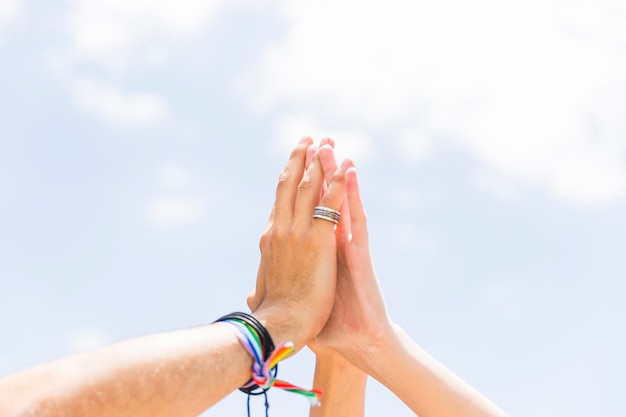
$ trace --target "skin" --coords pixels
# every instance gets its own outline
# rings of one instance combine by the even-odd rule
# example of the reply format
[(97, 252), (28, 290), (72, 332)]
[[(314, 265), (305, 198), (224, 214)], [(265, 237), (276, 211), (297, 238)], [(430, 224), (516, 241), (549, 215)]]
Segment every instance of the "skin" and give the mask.
[[(419, 417), (456, 417), (461, 416), (500, 417), (507, 416), (502, 410), (428, 354), (399, 327), (390, 320), (373, 266), (369, 246), (366, 215), (360, 195), (356, 169), (352, 166), (346, 170), (346, 198), (341, 210), (342, 216), (335, 233), (337, 244), (337, 280), (334, 304), (329, 319), (320, 333), (309, 346), (316, 354), (317, 360), (314, 386), (325, 392), (320, 408), (311, 410), (311, 417), (364, 416), (365, 382), (369, 374), (392, 391)], [(327, 182), (331, 179), (336, 166), (329, 162), (323, 165)], [(256, 305), (257, 294), (253, 293), (248, 300), (251, 307)], [(332, 140), (326, 140), (325, 145), (332, 148)]]
[[(350, 219), (337, 228), (338, 268), (336, 298), (330, 318), (317, 339), (321, 345), (335, 352), (361, 371), (372, 376), (392, 391), (419, 417), (493, 416), (507, 416), (502, 410), (428, 354), (398, 326), (392, 323), (387, 313), (382, 294), (374, 269), (369, 248), (366, 217), (359, 190), (356, 170), (352, 168), (346, 174), (346, 187), (347, 197), (343, 210), (350, 213)], [(328, 176), (334, 168), (329, 163), (326, 167)], [(329, 408), (339, 405), (331, 402)]]
[(323, 347), (314, 341), (308, 345), (316, 354), (316, 363), (313, 386), (322, 390), (323, 394), (320, 407), (310, 408), (310, 417), (354, 417), (363, 416), (365, 412), (365, 394), (368, 375), (331, 349)]
[[(0, 379), (0, 417), (38, 416), (71, 417), (77, 416), (104, 417), (122, 416), (145, 417), (181, 417), (198, 415), (249, 379), (252, 359), (239, 342), (232, 328), (222, 323), (208, 326), (142, 337), (45, 364)], [(336, 242), (333, 223), (311, 219), (315, 206), (319, 201), (326, 170), (321, 165), (330, 163), (335, 166), (332, 148), (313, 153), (306, 173), (307, 150), (312, 144), (311, 138), (303, 138), (293, 151), (278, 183), (275, 202), (268, 226), (261, 239), (260, 245), (262, 257), (258, 278), (263, 282), (263, 295), (252, 311), (266, 327), (276, 342), (292, 341), (299, 349), (321, 331), (332, 309), (336, 279)], [(321, 204), (339, 210), (345, 196), (345, 168), (334, 172), (327, 188), (321, 197)]]
[[(349, 362), (334, 350), (322, 345), (314, 339), (309, 341), (308, 346), (316, 355), (316, 366), (313, 386), (322, 389), (323, 395), (322, 406), (311, 408), (310, 417), (346, 417), (364, 415), (367, 374)], [(322, 183), (321, 194), (325, 189), (325, 184), (330, 182), (337, 167), (336, 162), (330, 158), (330, 150), (334, 148), (335, 142), (329, 138), (325, 138), (320, 141), (319, 147), (310, 145), (307, 151), (305, 165), (307, 169), (313, 161), (317, 152), (328, 156), (323, 165), (326, 182)], [(247, 300), (251, 310), (256, 309), (264, 295), (267, 285), (263, 281), (263, 276), (259, 274), (256, 287)], [(342, 207), (342, 219), (349, 219), (349, 212), (345, 203)], [(348, 160), (343, 162), (342, 168), (350, 169), (353, 164)], [(336, 230), (342, 231), (346, 220), (341, 220)]]

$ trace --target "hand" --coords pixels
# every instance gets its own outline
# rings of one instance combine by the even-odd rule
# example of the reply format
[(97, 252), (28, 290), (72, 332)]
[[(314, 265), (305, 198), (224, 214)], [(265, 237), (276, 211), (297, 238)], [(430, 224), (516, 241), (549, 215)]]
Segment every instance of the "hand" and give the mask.
[[(382, 345), (385, 340), (393, 337), (394, 330), (387, 314), (383, 299), (373, 267), (369, 247), (366, 217), (359, 191), (356, 169), (351, 166), (346, 172), (346, 189), (347, 197), (342, 208), (342, 217), (336, 230), (337, 246), (337, 283), (335, 299), (331, 315), (323, 330), (316, 339), (322, 347), (332, 348), (359, 368), (367, 371), (368, 350)], [(329, 180), (337, 166), (330, 163), (324, 164), (325, 177)], [(314, 346), (316, 353), (321, 349)]]
[[(329, 221), (312, 218), (315, 205), (321, 205), (337, 210), (341, 207), (345, 194), (345, 169), (352, 164), (346, 160), (342, 168), (330, 174), (327, 189), (323, 191), (324, 175), (323, 165), (331, 163), (336, 167), (333, 150), (329, 145), (316, 150), (310, 138), (304, 138), (293, 151), (287, 164), (279, 179), (276, 194), (276, 199), (268, 225), (260, 240), (261, 258), (255, 292), (248, 297), (248, 304), (252, 311), (266, 326), (277, 343), (290, 339), (299, 348), (318, 333), (324, 325), (331, 310), (335, 292), (337, 260), (336, 255), (335, 225)], [(307, 159), (312, 160), (306, 170)]]

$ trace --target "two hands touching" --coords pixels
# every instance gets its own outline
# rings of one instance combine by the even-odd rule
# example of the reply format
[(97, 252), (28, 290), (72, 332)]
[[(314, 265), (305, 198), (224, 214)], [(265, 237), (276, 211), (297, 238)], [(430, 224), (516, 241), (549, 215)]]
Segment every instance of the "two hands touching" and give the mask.
[[(324, 139), (316, 146), (310, 138), (303, 138), (293, 150), (278, 183), (275, 202), (268, 225), (260, 240), (261, 258), (255, 289), (248, 298), (248, 306), (276, 343), (291, 341), (297, 350), (308, 344), (317, 356), (314, 386), (323, 389), (322, 407), (311, 409), (311, 417), (356, 417), (364, 415), (365, 387), (368, 374), (382, 383), (420, 417), (507, 416), (499, 408), (425, 352), (398, 326), (389, 320), (370, 257), (366, 220), (354, 165), (349, 159), (337, 165), (332, 139)], [(198, 415), (249, 380), (254, 360), (230, 325), (217, 324), (144, 336), (43, 364), (0, 378), (0, 417), (76, 417), (190, 417)], [(325, 219), (313, 218), (316, 205), (342, 212), (338, 225)]]
[[(362, 345), (372, 347), (394, 331), (388, 318), (370, 258), (365, 214), (359, 192), (356, 172), (352, 160), (345, 160), (338, 167), (334, 153), (332, 139), (323, 139), (318, 147), (305, 137), (292, 153), (287, 166), (280, 177), (276, 201), (266, 230), (261, 239), (261, 260), (255, 289), (248, 297), (248, 305), (255, 315), (265, 315), (267, 305), (285, 304), (289, 324), (297, 329), (296, 346), (301, 347), (305, 343), (319, 355), (340, 355), (355, 361), (363, 361), (355, 347)], [(337, 226), (326, 220), (312, 218), (313, 208), (319, 205), (340, 211), (342, 216)], [(273, 300), (277, 293), (286, 299), (279, 303)]]
[[(507, 416), (504, 412), (426, 353), (398, 326), (391, 321), (387, 313), (370, 254), (366, 217), (353, 162), (345, 159), (339, 167), (335, 159), (333, 139), (322, 139), (317, 147), (310, 138), (303, 138), (293, 151), (278, 184), (275, 204), (266, 230), (261, 239), (261, 260), (255, 289), (248, 298), (248, 305), (255, 315), (263, 317), (270, 329), (291, 340), (300, 348), (306, 343), (316, 355), (317, 360), (314, 385), (324, 391), (322, 407), (311, 409), (311, 417), (352, 417), (364, 415), (365, 388), (368, 375), (374, 377), (398, 396), (410, 408), (421, 417), (472, 416)], [(342, 216), (337, 226), (325, 220), (311, 218), (316, 205), (341, 211)], [(281, 306), (283, 320), (272, 321), (272, 307)]]
[[(358, 187), (357, 174), (352, 161), (344, 160), (339, 167), (335, 159), (333, 139), (322, 139), (317, 147), (310, 138), (304, 138), (293, 151), (286, 167), (280, 177), (275, 204), (266, 230), (261, 239), (261, 260), (255, 289), (248, 298), (248, 305), (255, 315), (263, 315), (264, 301), (274, 292), (287, 295), (290, 312), (286, 315), (298, 330), (307, 329), (305, 340), (295, 336), (297, 347), (307, 344), (317, 357), (314, 386), (322, 388), (324, 394), (321, 408), (311, 408), (311, 417), (354, 415), (364, 414), (365, 385), (370, 368), (369, 362), (385, 349), (384, 343), (393, 337), (393, 328), (386, 311), (370, 257), (366, 219)], [(338, 210), (343, 214), (337, 226), (325, 220), (312, 218), (313, 209), (318, 205)], [(281, 270), (285, 278), (277, 283), (275, 266), (284, 258), (290, 262)], [(285, 256), (287, 250), (296, 251), (294, 256)]]

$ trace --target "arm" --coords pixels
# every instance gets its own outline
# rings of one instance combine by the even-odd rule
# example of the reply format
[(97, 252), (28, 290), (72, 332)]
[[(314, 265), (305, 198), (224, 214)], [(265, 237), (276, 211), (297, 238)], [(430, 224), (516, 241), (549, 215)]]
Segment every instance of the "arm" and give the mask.
[(366, 383), (367, 383), (367, 374), (357, 368), (340, 355), (328, 348), (322, 351), (318, 348), (313, 348), (316, 355), (316, 366), (313, 386), (322, 390), (323, 395), (320, 407), (311, 408), (309, 417), (355, 417), (364, 416)]
[[(349, 217), (343, 215), (337, 230), (338, 261), (336, 298), (330, 318), (317, 339), (321, 344), (338, 352), (347, 360), (364, 372), (374, 377), (387, 387), (421, 417), (494, 416), (507, 416), (504, 412), (422, 350), (417, 344), (389, 319), (370, 256), (365, 214), (359, 192), (356, 171), (353, 167), (346, 172), (347, 200), (341, 213), (349, 213)], [(330, 172), (334, 167), (328, 166)]]
[[(195, 416), (247, 381), (251, 374), (252, 359), (242, 346), (233, 330), (222, 323), (205, 327), (149, 336), (128, 341), (87, 353), (66, 358), (15, 374), (0, 380), (0, 417), (72, 417), (88, 415), (92, 417), (176, 417)], [(312, 139), (304, 138), (294, 149), (280, 178), (270, 223), (261, 240), (262, 266), (260, 273), (266, 285), (262, 299), (251, 309), (268, 330), (275, 342), (291, 341), (300, 348), (321, 330), (332, 308), (336, 275), (336, 249), (333, 226), (330, 222), (312, 220), (314, 205), (319, 201), (323, 175), (319, 157), (315, 157), (309, 170), (304, 171), (305, 157)], [(344, 172), (337, 172), (322, 197), (322, 202), (329, 207), (340, 208), (345, 195)]]
[(243, 348), (232, 330), (222, 325), (213, 325), (204, 327), (154, 335), (131, 340), (90, 352), (69, 357), (14, 374), (0, 381), (0, 416), (96, 416), (100, 417), (117, 416), (195, 416), (244, 383), (249, 378), (252, 359)]
[[(367, 375), (331, 349), (322, 346), (313, 340), (309, 340), (309, 346), (314, 352), (317, 358), (314, 382), (314, 386), (321, 389), (323, 393), (320, 407), (311, 409), (310, 417), (322, 417), (329, 416), (338, 417), (345, 416), (355, 417), (364, 414), (364, 404)], [(325, 177), (330, 189), (337, 180), (337, 174), (342, 175), (353, 163), (346, 159), (339, 170), (336, 164), (333, 151), (334, 143), (331, 139), (326, 138), (321, 140), (319, 148), (314, 145), (308, 147), (305, 159), (305, 165), (307, 172), (324, 171), (318, 173)], [(262, 257), (255, 288), (247, 299), (250, 309), (254, 311), (264, 298), (268, 287), (264, 272), (267, 265), (266, 256), (262, 249)], [(324, 184), (316, 182), (315, 187), (324, 189)], [(319, 203), (316, 198), (315, 204), (327, 205), (323, 199)], [(320, 306), (312, 306), (314, 310), (320, 311)], [(332, 303), (323, 307), (328, 308), (332, 307)], [(274, 216), (274, 211), (270, 219), (270, 225)], [(331, 239), (335, 239), (334, 232)]]
[(493, 416), (504, 417), (508, 415), (468, 384), (427, 353), (398, 326), (394, 325), (393, 337), (358, 360), (371, 375), (393, 392), (419, 416), (455, 417), (460, 416)]
[[(333, 349), (321, 345), (315, 340), (308, 343), (308, 347), (316, 354), (316, 365), (313, 386), (322, 390), (323, 396), (321, 406), (310, 410), (310, 417), (355, 417), (364, 416), (366, 387), (368, 375), (349, 362)], [(330, 180), (332, 171), (335, 167), (332, 159), (325, 160), (326, 174)], [(323, 138), (320, 142), (320, 147), (328, 145), (334, 149), (335, 143), (331, 138)], [(343, 205), (343, 217), (349, 217), (347, 206)], [(310, 161), (311, 157), (309, 155), (306, 160)]]

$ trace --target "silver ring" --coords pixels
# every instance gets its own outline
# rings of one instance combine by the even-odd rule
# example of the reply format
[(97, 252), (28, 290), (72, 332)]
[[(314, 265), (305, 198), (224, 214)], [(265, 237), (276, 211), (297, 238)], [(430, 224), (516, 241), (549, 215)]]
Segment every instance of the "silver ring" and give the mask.
[(339, 219), (342, 214), (338, 211), (327, 207), (322, 206), (316, 206), (314, 211), (313, 218), (317, 218), (329, 221), (335, 223), (333, 224), (338, 224)]

